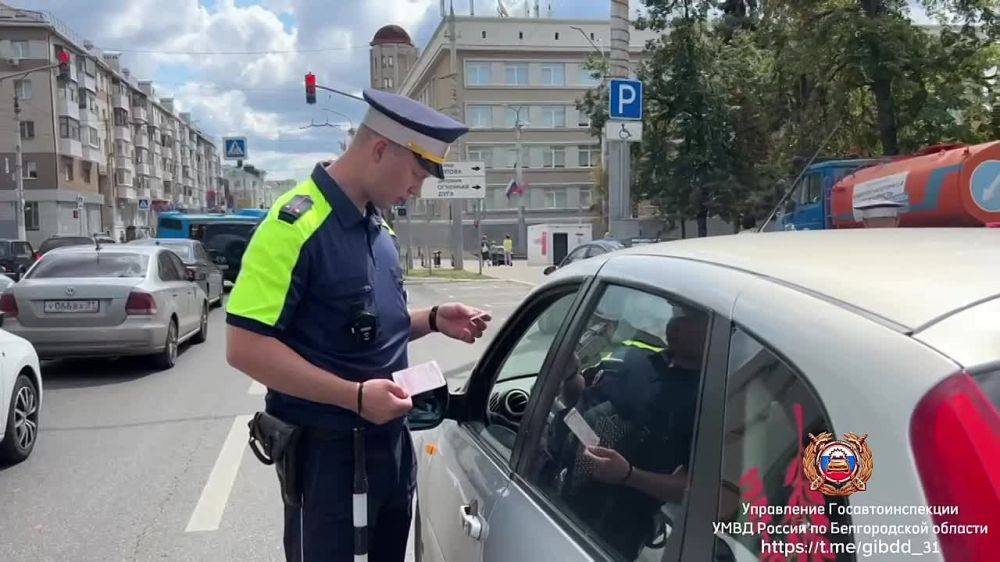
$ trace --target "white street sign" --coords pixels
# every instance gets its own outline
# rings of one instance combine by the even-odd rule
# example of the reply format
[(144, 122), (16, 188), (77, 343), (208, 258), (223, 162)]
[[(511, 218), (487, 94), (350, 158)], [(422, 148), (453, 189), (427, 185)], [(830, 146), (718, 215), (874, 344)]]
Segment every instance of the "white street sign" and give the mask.
[(605, 129), (605, 138), (610, 141), (641, 142), (642, 136), (642, 121), (613, 121), (609, 120), (606, 124)]
[(427, 199), (477, 199), (484, 198), (486, 189), (485, 176), (485, 164), (479, 160), (469, 162), (447, 162), (443, 164), (444, 180), (439, 180), (433, 177), (427, 178), (422, 186), (421, 197)]

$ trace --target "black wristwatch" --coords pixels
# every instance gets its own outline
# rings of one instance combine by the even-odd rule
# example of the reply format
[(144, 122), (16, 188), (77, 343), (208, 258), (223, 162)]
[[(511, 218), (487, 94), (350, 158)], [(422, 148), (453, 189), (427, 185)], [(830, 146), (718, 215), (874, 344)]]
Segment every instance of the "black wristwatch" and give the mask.
[(432, 332), (437, 332), (439, 331), (437, 327), (436, 319), (438, 310), (438, 306), (433, 306), (430, 311), (428, 319), (429, 327)]

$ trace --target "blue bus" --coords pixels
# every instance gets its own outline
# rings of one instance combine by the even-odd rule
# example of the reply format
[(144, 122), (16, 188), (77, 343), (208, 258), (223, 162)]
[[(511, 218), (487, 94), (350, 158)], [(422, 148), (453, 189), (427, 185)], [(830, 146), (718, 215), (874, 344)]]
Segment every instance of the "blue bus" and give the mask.
[(223, 272), (225, 280), (235, 282), (238, 275), (243, 254), (255, 228), (263, 219), (266, 211), (248, 208), (244, 214), (188, 214), (177, 212), (164, 212), (159, 215), (157, 231), (157, 238), (187, 238), (201, 241), (206, 250)]

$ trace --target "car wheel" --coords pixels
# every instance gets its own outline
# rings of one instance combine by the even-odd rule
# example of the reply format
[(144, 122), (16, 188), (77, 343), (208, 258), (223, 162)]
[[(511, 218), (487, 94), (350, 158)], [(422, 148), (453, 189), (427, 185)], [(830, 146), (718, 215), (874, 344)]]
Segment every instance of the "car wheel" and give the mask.
[(168, 329), (164, 349), (153, 357), (153, 361), (156, 367), (161, 370), (169, 370), (175, 365), (178, 352), (178, 331), (176, 322), (171, 319)]
[(198, 344), (204, 343), (207, 339), (208, 331), (208, 305), (206, 302), (202, 308), (199, 331), (193, 336), (192, 341), (193, 343)]
[(38, 431), (38, 401), (36, 388), (28, 375), (20, 374), (15, 382), (8, 414), (6, 431), (4, 440), (0, 445), (0, 462), (13, 464), (25, 460), (30, 454), (36, 442)]

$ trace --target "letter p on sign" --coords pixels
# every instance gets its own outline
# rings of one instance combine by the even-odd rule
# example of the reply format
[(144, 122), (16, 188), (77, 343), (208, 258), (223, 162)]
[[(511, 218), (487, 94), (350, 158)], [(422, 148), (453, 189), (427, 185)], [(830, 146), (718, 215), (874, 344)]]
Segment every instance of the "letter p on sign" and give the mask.
[(642, 84), (639, 80), (613, 79), (610, 83), (610, 99), (609, 118), (613, 120), (642, 120), (643, 88)]

